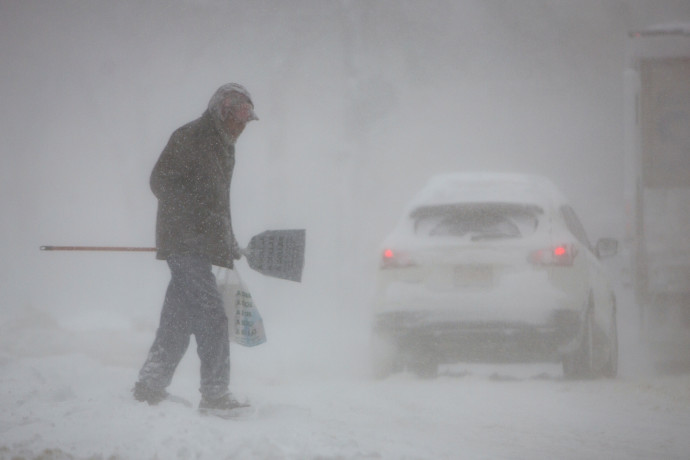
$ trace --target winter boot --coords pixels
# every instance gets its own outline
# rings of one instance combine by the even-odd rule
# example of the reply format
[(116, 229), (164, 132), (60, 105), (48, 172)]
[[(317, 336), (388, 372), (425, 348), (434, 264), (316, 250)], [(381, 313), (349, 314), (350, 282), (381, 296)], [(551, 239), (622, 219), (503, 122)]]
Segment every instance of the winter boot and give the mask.
[(199, 404), (199, 410), (202, 414), (220, 416), (218, 417), (229, 418), (235, 414), (241, 412), (237, 409), (249, 408), (251, 406), (247, 403), (241, 403), (235, 399), (231, 393), (228, 393), (216, 399), (209, 399), (203, 396)]
[(136, 400), (142, 402), (146, 402), (150, 405), (155, 405), (168, 398), (169, 394), (165, 390), (161, 389), (153, 389), (149, 387), (141, 382), (136, 382), (134, 387), (132, 390), (133, 395)]

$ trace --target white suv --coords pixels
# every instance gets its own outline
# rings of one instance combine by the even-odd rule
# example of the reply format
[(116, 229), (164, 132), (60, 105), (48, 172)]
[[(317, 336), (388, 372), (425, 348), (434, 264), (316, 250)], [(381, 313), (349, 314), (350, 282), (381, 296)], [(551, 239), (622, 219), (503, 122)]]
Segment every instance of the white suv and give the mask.
[(592, 246), (576, 214), (553, 184), (542, 176), (490, 173), (446, 174), (434, 177), (409, 205), (397, 227), (384, 241), (374, 303), (373, 356), (377, 375), (382, 376), (407, 368), (423, 376), (435, 376), (440, 363), (467, 361), (509, 362), (562, 360), (564, 375), (570, 378), (616, 375), (618, 356), (615, 294), (598, 259), (617, 253), (617, 240), (606, 238)]

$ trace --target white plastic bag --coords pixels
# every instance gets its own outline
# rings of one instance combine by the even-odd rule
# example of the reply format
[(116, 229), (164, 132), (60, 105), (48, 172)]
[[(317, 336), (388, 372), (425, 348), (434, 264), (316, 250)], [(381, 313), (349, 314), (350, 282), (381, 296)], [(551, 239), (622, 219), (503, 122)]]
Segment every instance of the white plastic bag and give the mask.
[(243, 346), (250, 347), (257, 346), (267, 341), (262, 318), (245, 283), (241, 279), (237, 270), (221, 269), (222, 273), (217, 278), (219, 292), (221, 293), (229, 323), (230, 340)]

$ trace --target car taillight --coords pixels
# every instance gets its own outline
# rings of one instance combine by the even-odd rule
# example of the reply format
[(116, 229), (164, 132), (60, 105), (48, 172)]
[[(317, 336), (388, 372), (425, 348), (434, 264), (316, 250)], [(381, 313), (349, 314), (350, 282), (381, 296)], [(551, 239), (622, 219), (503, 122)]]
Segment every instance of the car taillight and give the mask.
[(415, 265), (405, 254), (398, 251), (395, 251), (389, 248), (385, 248), (382, 253), (381, 264), (381, 268), (398, 268), (407, 267)]
[(529, 259), (531, 263), (539, 265), (545, 265), (568, 266), (572, 265), (577, 254), (577, 247), (571, 244), (563, 244), (552, 247), (538, 250), (531, 253)]

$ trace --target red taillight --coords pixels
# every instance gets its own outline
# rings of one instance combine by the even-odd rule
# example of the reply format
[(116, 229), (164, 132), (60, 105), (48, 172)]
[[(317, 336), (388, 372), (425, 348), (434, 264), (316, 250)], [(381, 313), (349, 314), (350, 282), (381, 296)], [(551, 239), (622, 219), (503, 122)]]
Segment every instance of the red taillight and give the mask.
[(415, 264), (404, 254), (394, 250), (387, 248), (382, 251), (381, 268), (396, 268), (407, 267)]
[(566, 255), (567, 253), (568, 252), (566, 247), (564, 246), (558, 246), (553, 249), (553, 253), (555, 257), (562, 257)]
[(539, 265), (545, 265), (568, 266), (572, 265), (577, 254), (577, 247), (571, 244), (563, 244), (549, 248), (537, 250), (531, 253), (529, 259), (533, 263)]

